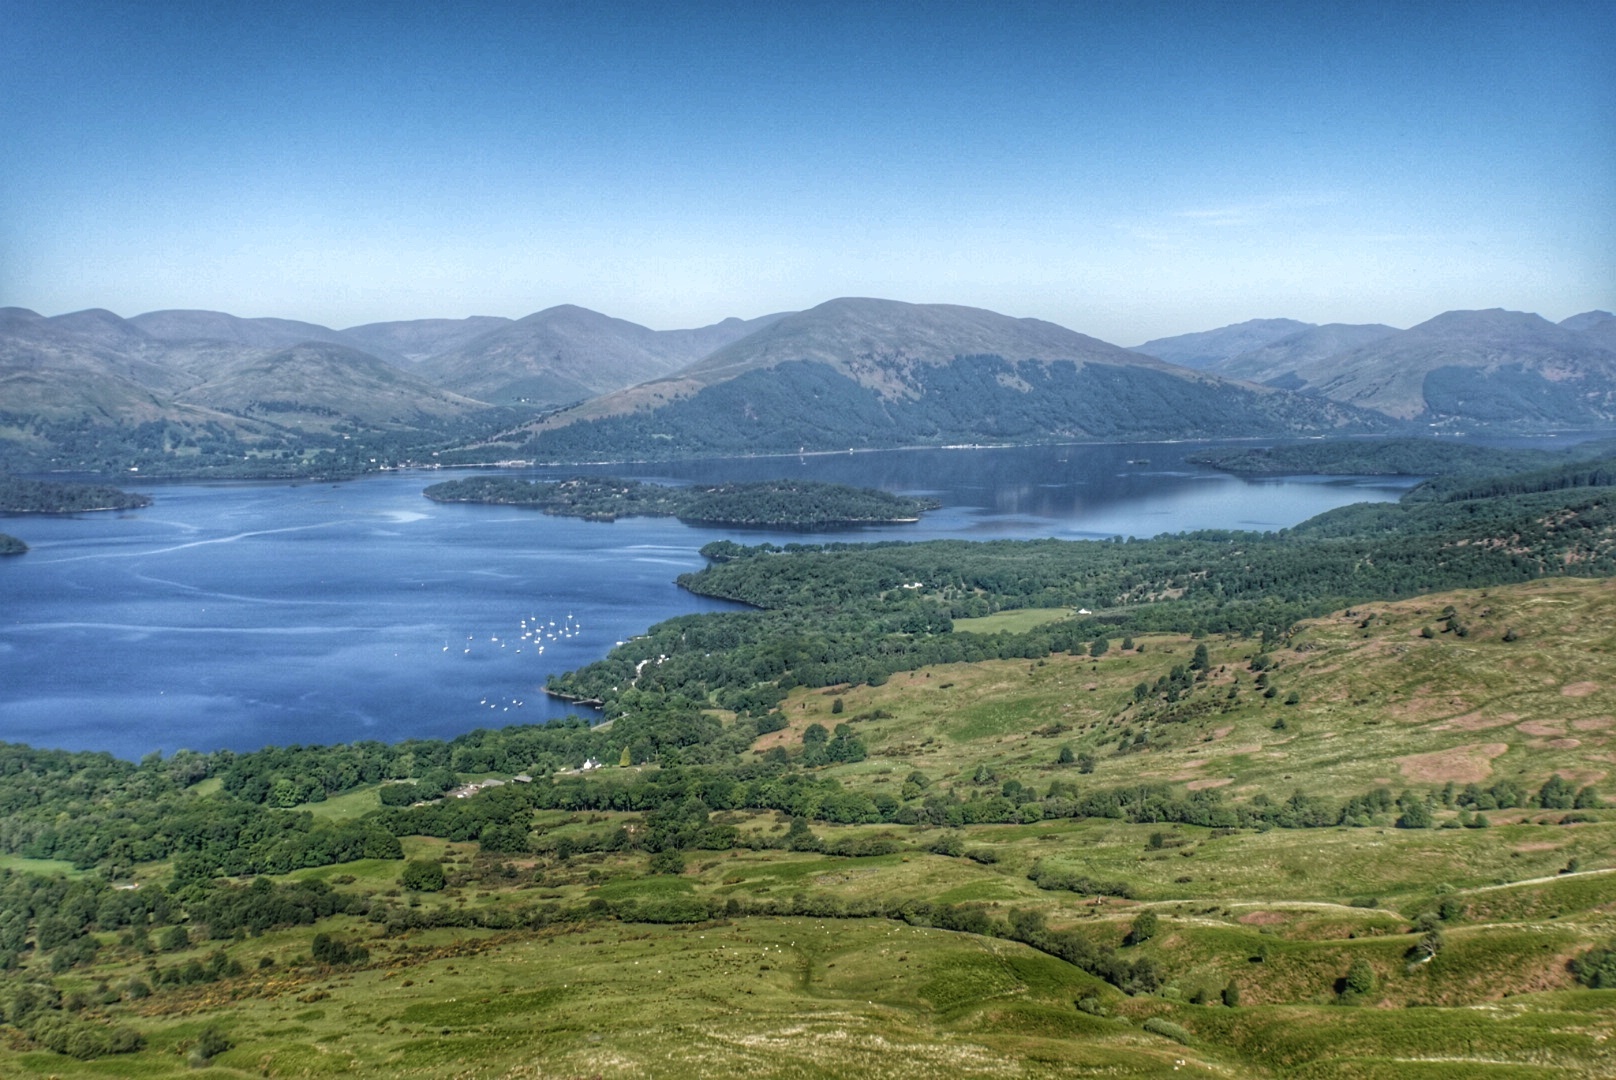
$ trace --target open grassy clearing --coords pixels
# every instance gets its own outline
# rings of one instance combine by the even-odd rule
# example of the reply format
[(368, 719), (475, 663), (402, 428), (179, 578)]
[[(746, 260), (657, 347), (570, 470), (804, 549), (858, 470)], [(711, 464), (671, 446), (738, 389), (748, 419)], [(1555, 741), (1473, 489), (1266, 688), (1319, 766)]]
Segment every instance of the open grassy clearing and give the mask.
[(17, 872), (50, 875), (59, 874), (71, 877), (80, 876), (83, 872), (75, 869), (70, 862), (52, 859), (36, 859), (13, 855), (0, 855), (0, 868)]
[[(1068, 965), (1014, 943), (875, 920), (751, 919), (677, 927), (593, 924), (537, 932), (420, 931), (394, 938), (373, 938), (359, 920), (333, 920), (328, 932), (368, 938), (372, 960), (361, 968), (329, 968), (307, 963), (307, 931), (281, 931), (225, 946), (249, 974), (214, 986), (169, 990), (110, 1012), (146, 1032), (149, 1045), (137, 1054), (83, 1063), (45, 1052), (0, 1051), (8, 1076), (172, 1076), (190, 1071), (185, 1056), (207, 1028), (234, 1044), (212, 1062), (218, 1075), (291, 1076), (776, 1077), (1367, 1076), (1606, 1076), (1615, 1064), (1616, 992), (1546, 992), (1519, 996), (1482, 1008), (1347, 1008), (1333, 1004), (1328, 982), (1355, 956), (1369, 956), (1386, 982), (1416, 981), (1430, 997), (1443, 980), (1477, 980), (1540, 941), (1490, 946), (1479, 960), (1456, 945), (1449, 974), (1405, 973), (1394, 939), (1369, 939), (1312, 949), (1253, 931), (1237, 941), (1200, 941), (1219, 956), (1270, 946), (1261, 964), (1190, 960), (1164, 994), (1128, 998)], [(1195, 991), (1215, 993), (1232, 979), (1243, 987), (1241, 1007), (1190, 1004)], [(1274, 988), (1321, 980), (1310, 1003), (1264, 1004)], [(1189, 1033), (1189, 1045), (1141, 1027), (1153, 1016)], [(1164, 932), (1163, 953), (1184, 950), (1176, 923)], [(140, 970), (108, 965), (100, 974), (117, 979)], [(1390, 1067), (1421, 1062), (1427, 1071), (1397, 1075)], [(1104, 1017), (1073, 1008), (1087, 998)]]
[(1072, 617), (1076, 612), (1070, 608), (1025, 608), (998, 612), (985, 617), (954, 620), (954, 631), (983, 634), (1002, 633), (1020, 633), (1054, 621)]
[[(270, 974), (249, 977), (234, 998), (212, 992), (177, 993), (145, 1010), (148, 1049), (103, 1062), (79, 1063), (47, 1053), (6, 1054), (8, 1076), (165, 1076), (186, 1072), (185, 1052), (207, 1026), (215, 1026), (237, 1045), (213, 1062), (220, 1075), (775, 1077), (1073, 1077), (1109, 1073), (1136, 1076), (1228, 1076), (1236, 1061), (1141, 1031), (1136, 1024), (1087, 1016), (1070, 1007), (1082, 995), (1121, 1005), (1121, 995), (1068, 966), (1016, 944), (868, 920), (753, 919), (729, 925), (665, 928), (604, 925), (563, 932), (378, 943), (372, 966), (353, 972), (279, 966)], [(244, 958), (282, 953), (267, 939), (234, 946)]]

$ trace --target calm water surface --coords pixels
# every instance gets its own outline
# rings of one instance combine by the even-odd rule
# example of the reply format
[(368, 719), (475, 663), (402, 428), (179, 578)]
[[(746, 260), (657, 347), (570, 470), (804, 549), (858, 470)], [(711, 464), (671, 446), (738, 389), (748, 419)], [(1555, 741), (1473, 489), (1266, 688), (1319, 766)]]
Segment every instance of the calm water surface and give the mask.
[[(697, 549), (715, 539), (802, 541), (806, 535), (691, 527), (664, 518), (592, 523), (506, 508), (433, 504), (420, 495), (423, 486), (467, 472), (388, 474), (339, 484), (132, 484), (157, 500), (143, 511), (70, 517), (0, 516), (0, 530), (26, 539), (30, 554), (0, 561), (0, 740), (138, 757), (150, 751), (452, 736), (474, 728), (544, 720), (574, 711), (540, 692), (546, 675), (582, 666), (660, 619), (730, 606), (679, 591), (673, 578), (703, 565)], [(799, 477), (934, 495), (945, 504), (918, 525), (814, 534), (812, 538), (859, 539), (1142, 537), (1197, 528), (1277, 529), (1349, 502), (1395, 499), (1408, 485), (1389, 481), (1293, 478), (1250, 482), (1183, 463), (1203, 443), (870, 453), (587, 469), (533, 469), (518, 475), (549, 479), (589, 471), (679, 482)]]

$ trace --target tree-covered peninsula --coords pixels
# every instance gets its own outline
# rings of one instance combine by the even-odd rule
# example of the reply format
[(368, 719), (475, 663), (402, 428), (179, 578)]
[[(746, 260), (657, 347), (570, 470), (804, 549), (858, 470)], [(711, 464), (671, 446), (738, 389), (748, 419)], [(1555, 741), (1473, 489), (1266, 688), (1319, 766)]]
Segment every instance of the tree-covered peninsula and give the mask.
[(25, 553), (28, 549), (27, 545), (20, 539), (0, 532), (0, 556), (9, 555), (17, 555)]
[(1582, 460), (1610, 454), (1616, 447), (1610, 440), (1587, 443), (1562, 451), (1525, 448), (1503, 448), (1432, 438), (1318, 440), (1252, 448), (1216, 448), (1188, 456), (1184, 460), (1243, 476), (1326, 475), (1451, 477), (1455, 476), (1482, 477), (1547, 468), (1573, 460)]
[(830, 527), (913, 523), (922, 512), (938, 507), (936, 500), (899, 496), (884, 491), (824, 483), (786, 480), (680, 487), (606, 477), (578, 477), (554, 483), (504, 478), (478, 477), (432, 485), (422, 493), (434, 501), (484, 503), (532, 507), (554, 515), (582, 517), (594, 521), (611, 521), (624, 516), (672, 516), (688, 523), (759, 528), (814, 529)]
[(0, 512), (17, 513), (74, 513), (95, 511), (136, 509), (149, 506), (153, 500), (147, 495), (126, 492), (113, 486), (89, 484), (31, 480), (0, 474)]

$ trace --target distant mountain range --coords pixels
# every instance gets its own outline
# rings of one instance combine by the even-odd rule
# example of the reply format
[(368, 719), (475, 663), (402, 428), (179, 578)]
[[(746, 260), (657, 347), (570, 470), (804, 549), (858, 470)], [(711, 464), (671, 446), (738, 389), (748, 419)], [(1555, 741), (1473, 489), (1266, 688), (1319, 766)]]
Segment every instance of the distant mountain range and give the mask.
[(339, 330), (310, 323), (196, 310), (160, 310), (125, 319), (99, 308), (47, 318), (23, 308), (0, 308), (0, 463), (14, 469), (114, 468), (293, 473), (317, 460), (319, 471), (356, 469), (497, 430), (539, 410), (571, 404), (676, 370), (771, 321), (730, 319), (709, 327), (659, 332), (572, 306), (560, 306), (517, 320), (483, 317), (379, 323)]
[(842, 297), (809, 310), (661, 332), (574, 306), (561, 304), (517, 320), (483, 317), (375, 323), (339, 330), (299, 321), (184, 310), (155, 311), (125, 319), (100, 308), (47, 318), (22, 308), (0, 308), (0, 464), (16, 469), (154, 467), (265, 471), (417, 460), (432, 451), (459, 460), (522, 456), (561, 460), (1062, 440), (1266, 436), (1391, 430), (1411, 424), (1448, 429), (1597, 426), (1616, 422), (1616, 316), (1596, 310), (1553, 324), (1535, 315), (1497, 310), (1448, 312), (1410, 329), (1266, 319), (1121, 348), (1054, 324), (965, 307)]
[(1333, 400), (1430, 427), (1469, 428), (1479, 425), (1525, 427), (1602, 426), (1616, 421), (1616, 317), (1604, 311), (1587, 312), (1554, 324), (1534, 314), (1495, 309), (1448, 312), (1404, 331), (1381, 325), (1308, 326), (1236, 353), (1232, 348), (1253, 335), (1253, 323), (1149, 343), (1168, 355), (1194, 351), (1208, 371)]
[(1289, 434), (1383, 429), (1385, 417), (1327, 401), (1241, 383), (1162, 362), (1038, 319), (1017, 319), (980, 309), (845, 297), (775, 321), (676, 374), (593, 400), (544, 420), (521, 451), (544, 460), (701, 453), (780, 452), (967, 443)]

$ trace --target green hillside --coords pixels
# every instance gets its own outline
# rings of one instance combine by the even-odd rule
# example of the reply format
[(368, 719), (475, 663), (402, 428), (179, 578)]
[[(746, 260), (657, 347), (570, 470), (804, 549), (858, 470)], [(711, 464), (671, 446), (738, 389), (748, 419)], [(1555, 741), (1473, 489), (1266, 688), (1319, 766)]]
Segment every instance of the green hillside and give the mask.
[(705, 386), (691, 396), (634, 412), (581, 421), (540, 431), (518, 453), (542, 461), (601, 460), (719, 454), (753, 454), (972, 443), (1023, 443), (1078, 439), (1204, 438), (1342, 430), (1371, 431), (1385, 427), (1381, 420), (1331, 403), (1207, 378), (1192, 378), (1159, 367), (1056, 361), (1013, 362), (996, 356), (961, 356), (946, 364), (873, 364), (904, 392), (885, 393), (819, 361), (786, 361)]
[[(1601, 1076), (1610, 1070), (1611, 990), (1581, 989), (1572, 966), (1611, 939), (1616, 890), (1616, 815), (1596, 793), (1612, 748), (1614, 583), (1562, 580), (1368, 605), (1302, 625), (1260, 662), (1256, 640), (1153, 635), (1102, 653), (929, 667), (875, 686), (793, 691), (779, 709), (788, 726), (738, 743), (734, 765), (603, 769), (506, 785), (434, 808), (388, 809), (390, 785), (361, 782), (348, 794), (305, 805), (312, 825), (362, 821), (404, 832), (402, 855), (286, 872), (248, 888), (184, 869), (186, 859), (125, 866), (121, 893), (97, 875), (68, 880), (0, 870), (7, 912), (33, 912), (0, 995), (18, 1038), (0, 1054), (7, 1076), (169, 1075), (189, 1070), (208, 1047), (215, 1069), (279, 1076), (344, 1073), (640, 1076), (1091, 1075), (1395, 1076)], [(420, 744), (119, 766), (119, 787), (160, 791), (159, 773), (182, 800), (252, 799), (250, 775), (352, 761), (436, 757)], [(503, 767), (543, 754), (533, 728), (457, 738), (441, 760)], [(1173, 799), (1284, 807), (1294, 816), (1277, 826), (1162, 821)], [(1154, 787), (1158, 809), (1140, 819), (1126, 799), (1109, 815), (1063, 816), (1063, 802)], [(849, 724), (865, 756), (814, 765), (813, 724)], [(92, 1046), (87, 1031), (139, 1034), (141, 1049), (82, 1061), (40, 1045)], [(1207, 659), (1178, 703), (1130, 688), (1190, 663), (1201, 644)], [(900, 812), (840, 825), (824, 817), (837, 798), (898, 801)], [(800, 813), (746, 804), (796, 776)], [(442, 867), (441, 891), (405, 889), (406, 865)], [(1358, 816), (1337, 824), (1307, 814), (1362, 793)], [(69, 772), (92, 784), (111, 764), (85, 754)], [(1421, 827), (1396, 827), (1417, 802), (1430, 817)], [(715, 713), (726, 732), (747, 722)], [(1256, 674), (1281, 690), (1264, 698)]]

